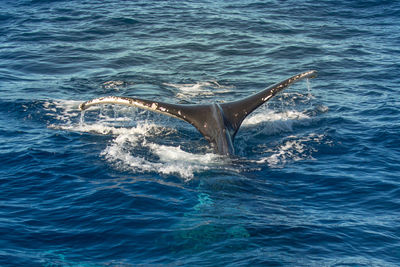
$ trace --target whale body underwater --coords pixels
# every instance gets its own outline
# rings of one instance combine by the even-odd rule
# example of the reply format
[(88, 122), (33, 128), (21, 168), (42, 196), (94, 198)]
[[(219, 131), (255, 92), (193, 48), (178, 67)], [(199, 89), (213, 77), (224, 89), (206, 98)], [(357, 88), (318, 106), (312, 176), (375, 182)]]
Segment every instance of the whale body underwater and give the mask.
[(223, 155), (232, 155), (235, 153), (233, 144), (234, 138), (244, 119), (252, 112), (288, 86), (296, 82), (305, 78), (315, 78), (317, 73), (314, 69), (293, 76), (283, 81), (273, 85), (263, 90), (248, 97), (235, 101), (224, 103), (200, 104), (173, 104), (136, 98), (116, 96), (109, 96), (97, 98), (83, 103), (79, 106), (80, 110), (85, 110), (94, 105), (105, 104), (115, 104), (131, 106), (157, 112), (183, 120), (191, 124), (200, 132), (213, 148), (215, 153)]

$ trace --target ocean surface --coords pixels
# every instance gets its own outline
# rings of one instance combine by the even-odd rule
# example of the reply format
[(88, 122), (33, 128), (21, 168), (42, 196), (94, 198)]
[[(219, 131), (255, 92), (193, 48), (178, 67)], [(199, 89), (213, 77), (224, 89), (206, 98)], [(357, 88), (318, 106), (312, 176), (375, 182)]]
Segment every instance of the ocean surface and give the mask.
[[(83, 1), (17, 0), (2, 2), (0, 13), (0, 266), (372, 266), (400, 266), (400, 1), (296, 1)], [(235, 139), (235, 157), (217, 156), (196, 129), (183, 121), (131, 107), (110, 105), (101, 105), (80, 113), (79, 104), (90, 99), (110, 95), (128, 96), (174, 103), (206, 103), (238, 100), (301, 72), (316, 69), (318, 78), (297, 82), (246, 118)]]

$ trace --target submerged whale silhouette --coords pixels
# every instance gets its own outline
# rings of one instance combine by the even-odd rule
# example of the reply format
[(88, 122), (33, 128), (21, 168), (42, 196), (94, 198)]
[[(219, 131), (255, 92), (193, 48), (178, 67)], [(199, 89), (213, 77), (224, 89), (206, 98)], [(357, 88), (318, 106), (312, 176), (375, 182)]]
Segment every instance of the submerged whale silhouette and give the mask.
[(173, 104), (136, 98), (113, 96), (109, 96), (98, 98), (83, 103), (78, 107), (82, 110), (85, 110), (91, 106), (101, 104), (117, 104), (137, 107), (157, 112), (181, 119), (193, 125), (209, 142), (214, 149), (216, 153), (223, 155), (230, 155), (234, 154), (233, 140), (243, 120), (253, 111), (278, 93), (292, 84), (304, 78), (315, 78), (317, 72), (312, 70), (295, 75), (260, 92), (240, 100), (224, 103), (202, 104), (195, 105), (187, 104)]

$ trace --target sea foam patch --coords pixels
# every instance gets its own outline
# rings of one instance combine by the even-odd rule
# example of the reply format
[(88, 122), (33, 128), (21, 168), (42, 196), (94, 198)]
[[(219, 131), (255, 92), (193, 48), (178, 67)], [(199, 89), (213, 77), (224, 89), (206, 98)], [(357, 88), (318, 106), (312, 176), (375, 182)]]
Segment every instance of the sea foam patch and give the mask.
[[(265, 155), (256, 161), (257, 164), (263, 164), (267, 163), (270, 168), (283, 168), (287, 164), (294, 161), (309, 160), (315, 160), (313, 157), (313, 153), (317, 152), (317, 148), (316, 144), (322, 143), (326, 136), (322, 134), (309, 134), (305, 136), (297, 136), (293, 135), (288, 137), (281, 143), (274, 147), (268, 148), (261, 154)], [(267, 154), (269, 156), (264, 156)]]
[(307, 125), (311, 123), (311, 117), (302, 112), (294, 110), (279, 111), (269, 110), (264, 110), (264, 112), (258, 112), (251, 115), (242, 122), (242, 127), (254, 127), (259, 125), (263, 125), (261, 131), (265, 134), (271, 135), (272, 134), (276, 134), (282, 132), (292, 132), (294, 126), (299, 125)]
[[(136, 137), (120, 135), (113, 140), (103, 151), (102, 156), (115, 167), (121, 170), (136, 172), (157, 172), (166, 175), (177, 175), (187, 180), (192, 179), (196, 173), (210, 170), (214, 166), (218, 166), (219, 164), (223, 164), (224, 159), (217, 155), (212, 153), (200, 154), (191, 153), (183, 150), (180, 146), (172, 146), (162, 145), (144, 140), (139, 141)], [(132, 151), (140, 149), (140, 147), (146, 147), (151, 154), (147, 153), (146, 155), (137, 155)]]

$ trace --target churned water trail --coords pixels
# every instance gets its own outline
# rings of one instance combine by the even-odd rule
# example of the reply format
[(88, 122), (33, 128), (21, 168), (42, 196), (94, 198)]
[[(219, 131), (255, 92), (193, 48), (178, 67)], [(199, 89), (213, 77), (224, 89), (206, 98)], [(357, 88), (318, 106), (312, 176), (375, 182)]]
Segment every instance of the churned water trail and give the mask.
[[(0, 17), (0, 266), (134, 266), (141, 265), (204, 266), (400, 266), (400, 163), (400, 101), (399, 31), (400, 7), (399, 1), (226, 1), (174, 2), (152, 1), (54, 1), (21, 0), (3, 2)], [(177, 119), (126, 106), (103, 105), (81, 112), (79, 106), (82, 102), (104, 96), (117, 95), (178, 104), (221, 103), (241, 99), (300, 72), (313, 69), (318, 71), (318, 78), (293, 84), (247, 117), (234, 140), (235, 156), (227, 158), (215, 154), (201, 134), (191, 125)]]

